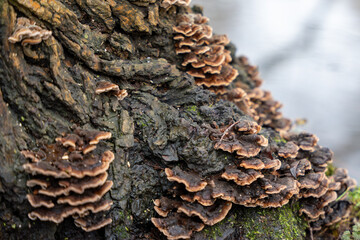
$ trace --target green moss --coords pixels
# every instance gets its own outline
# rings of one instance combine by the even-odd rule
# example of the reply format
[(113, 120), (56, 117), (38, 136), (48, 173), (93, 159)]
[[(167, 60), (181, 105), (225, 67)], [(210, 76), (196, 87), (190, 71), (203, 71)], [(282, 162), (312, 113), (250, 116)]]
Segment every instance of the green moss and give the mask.
[(354, 206), (352, 210), (352, 215), (353, 215), (358, 218), (360, 217), (360, 187), (356, 187), (353, 191), (349, 192), (348, 199), (349, 197), (350, 202), (354, 204)]
[(150, 117), (145, 114), (141, 115), (136, 116), (139, 118), (136, 119), (136, 123), (139, 127), (144, 128), (150, 126), (153, 122), (150, 118)]
[(194, 106), (190, 106), (186, 108), (186, 111), (197, 112), (198, 112), (198, 109), (196, 105), (192, 105)]
[(187, 112), (191, 114), (197, 114), (195, 115), (200, 116), (200, 113), (197, 106), (195, 105), (191, 105), (193, 106), (188, 106), (185, 110), (185, 112)]
[(329, 163), (331, 164), (328, 164), (326, 172), (325, 171), (326, 176), (332, 176), (335, 172), (336, 169), (333, 164)]
[(297, 213), (298, 206), (296, 205), (292, 207), (289, 204), (281, 208), (269, 209), (260, 208), (256, 208), (252, 210), (248, 209), (245, 212), (245, 216), (246, 217), (242, 216), (244, 220), (242, 224), (245, 231), (244, 233), (247, 239), (255, 240), (256, 239), (303, 239), (305, 236), (305, 230), (307, 227), (307, 222), (296, 214), (293, 213), (296, 212)]
[(352, 231), (349, 230), (345, 231), (341, 237), (342, 240), (360, 240), (360, 223), (357, 224), (356, 224), (352, 227)]
[(121, 239), (126, 239), (130, 238), (129, 230), (126, 226), (122, 225), (118, 225), (115, 229), (115, 233), (118, 238)]
[(131, 236), (130, 230), (128, 226), (130, 226), (132, 223), (132, 218), (129, 212), (125, 211), (119, 211), (118, 214), (119, 223), (118, 224), (115, 228), (114, 232), (118, 239), (129, 239)]
[(203, 232), (206, 237), (206, 239), (210, 239), (215, 240), (219, 237), (222, 237), (224, 230), (224, 229), (229, 228), (233, 228), (236, 222), (237, 214), (236, 216), (236, 213), (234, 214), (222, 221), (212, 226), (208, 226), (204, 228)]
[(287, 141), (283, 138), (279, 137), (275, 137), (273, 140), (277, 143), (287, 143)]

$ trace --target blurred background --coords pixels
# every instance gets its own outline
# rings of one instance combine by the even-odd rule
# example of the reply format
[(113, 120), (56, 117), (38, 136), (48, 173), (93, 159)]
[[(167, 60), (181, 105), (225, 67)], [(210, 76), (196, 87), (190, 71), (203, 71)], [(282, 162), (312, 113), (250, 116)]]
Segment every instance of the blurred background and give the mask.
[(360, 0), (303, 0), (299, 1), (277, 0), (192, 0), (192, 4), (204, 6), (204, 15), (210, 18), (210, 24), (216, 34), (227, 34), (237, 48), (237, 55), (246, 55), (249, 59), (251, 64), (259, 66), (260, 74), (265, 81), (261, 88), (271, 91), (275, 99), (283, 103), (282, 111), (285, 116), (292, 119), (308, 119), (307, 123), (300, 129), (314, 133), (320, 138), (319, 144), (331, 148), (335, 154), (334, 166), (348, 168), (351, 177), (355, 178), (360, 184)]

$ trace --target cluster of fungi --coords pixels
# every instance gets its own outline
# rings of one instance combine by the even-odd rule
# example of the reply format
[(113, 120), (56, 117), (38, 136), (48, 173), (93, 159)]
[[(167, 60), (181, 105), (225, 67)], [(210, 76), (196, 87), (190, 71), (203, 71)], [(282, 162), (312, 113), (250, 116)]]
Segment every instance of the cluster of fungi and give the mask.
[(32, 45), (38, 44), (42, 41), (48, 39), (52, 34), (52, 32), (41, 28), (41, 27), (37, 26), (35, 22), (27, 18), (23, 17), (19, 17), (18, 19), (17, 17), (17, 22), (14, 31), (14, 33), (8, 38), (9, 42), (14, 43), (21, 42), (22, 45), (25, 46), (29, 44)]
[(189, 5), (191, 1), (192, 0), (164, 0), (161, 5), (164, 8), (168, 8), (172, 6), (172, 5), (183, 6), (189, 6)]
[(24, 170), (28, 173), (34, 175), (33, 178), (27, 181), (27, 186), (32, 188), (32, 193), (28, 194), (27, 198), (34, 210), (28, 214), (29, 218), (33, 220), (50, 221), (58, 224), (71, 215), (76, 226), (80, 227), (85, 231), (93, 231), (103, 227), (111, 223), (112, 219), (105, 216), (104, 211), (110, 210), (112, 204), (112, 200), (106, 200), (103, 196), (109, 191), (113, 184), (112, 181), (107, 180), (108, 176), (107, 170), (114, 159), (114, 154), (109, 150), (103, 151), (97, 147), (99, 141), (111, 138), (111, 133), (107, 132), (76, 129), (74, 133), (65, 135), (56, 139), (56, 143), (42, 146), (39, 150), (35, 151), (23, 150), (22, 154), (32, 161), (23, 165)]
[(278, 131), (283, 130), (289, 130), (291, 126), (291, 121), (283, 117), (279, 109), (283, 106), (278, 102), (273, 99), (270, 92), (263, 90), (259, 88), (262, 82), (257, 68), (249, 64), (246, 57), (240, 57), (238, 60), (239, 64), (244, 68), (249, 78), (254, 82), (256, 87), (252, 89), (246, 87), (242, 84), (235, 83), (235, 88), (230, 90), (226, 87), (234, 81), (238, 75), (238, 71), (230, 65), (232, 59), (230, 51), (225, 48), (230, 42), (226, 35), (214, 35), (212, 29), (207, 23), (209, 19), (200, 14), (188, 13), (177, 16), (177, 24), (173, 29), (175, 33), (174, 40), (176, 41), (175, 46), (176, 53), (184, 56), (182, 66), (187, 68), (187, 73), (195, 78), (195, 83), (206, 87), (217, 94), (222, 98), (233, 102), (242, 110), (251, 116), (262, 125), (271, 127)]
[[(231, 64), (233, 60), (230, 51), (225, 48), (230, 42), (226, 35), (214, 35), (206, 17), (188, 12), (177, 15), (176, 24), (173, 28), (176, 53), (183, 56), (182, 66), (189, 75), (193, 76), (197, 85), (203, 86), (216, 94), (221, 98), (232, 102), (248, 116), (234, 122), (230, 122), (225, 126), (210, 125), (206, 126), (215, 149), (232, 155), (232, 159), (224, 169), (215, 174), (206, 175), (187, 169), (184, 164), (163, 169), (168, 181), (172, 182), (172, 187), (166, 195), (154, 200), (154, 209), (159, 216), (151, 219), (153, 225), (169, 239), (189, 239), (193, 233), (201, 231), (206, 225), (210, 226), (224, 220), (234, 204), (248, 207), (275, 208), (284, 206), (293, 198), (302, 204), (298, 213), (307, 217), (313, 230), (319, 230), (324, 226), (329, 226), (349, 216), (350, 203), (346, 199), (347, 191), (355, 187), (356, 182), (349, 177), (346, 170), (337, 168), (331, 176), (326, 174), (328, 164), (332, 161), (333, 154), (329, 149), (319, 146), (317, 137), (312, 134), (290, 132), (291, 121), (283, 117), (279, 110), (282, 105), (273, 99), (270, 93), (259, 88), (262, 82), (257, 68), (251, 65), (244, 56), (234, 60), (244, 69), (254, 85), (250, 87), (240, 81), (235, 81), (239, 73)], [(24, 170), (34, 176), (26, 183), (33, 191), (26, 196), (33, 209), (28, 215), (30, 219), (60, 223), (67, 217), (73, 217), (76, 226), (80, 227), (85, 231), (95, 231), (113, 222), (104, 212), (111, 208), (112, 202), (103, 197), (114, 184), (109, 180), (107, 171), (114, 158), (113, 153), (98, 146), (99, 141), (110, 138), (112, 133), (106, 132), (75, 129), (73, 133), (57, 138), (55, 144), (44, 145), (37, 151), (22, 151), (23, 155), (32, 161), (23, 165)], [(52, 32), (43, 29), (27, 18), (19, 17), (13, 35), (7, 39), (12, 43), (20, 42), (23, 46), (37, 44), (51, 36)], [(95, 94), (109, 93), (121, 100), (127, 96), (127, 91), (120, 89), (118, 85), (107, 81), (97, 82)], [(161, 6), (167, 10), (173, 6), (188, 7), (191, 0), (163, 0)], [(268, 137), (268, 131), (273, 135)]]
[(213, 35), (212, 28), (206, 24), (209, 19), (199, 14), (188, 13), (177, 16), (177, 26), (174, 27), (175, 37), (174, 35), (176, 53), (179, 54), (184, 55), (184, 60), (181, 66), (188, 67), (187, 73), (194, 77), (197, 85), (203, 85), (211, 90), (215, 92), (222, 92), (225, 86), (229, 85), (238, 75), (238, 71), (229, 64), (232, 60), (230, 51), (225, 49), (225, 46), (230, 42), (226, 35)]
[(169, 193), (170, 197), (163, 197), (154, 201), (154, 209), (162, 218), (152, 218), (153, 224), (169, 239), (189, 239), (194, 231), (201, 231), (205, 225), (213, 225), (225, 218), (233, 204), (241, 205), (246, 207), (277, 208), (289, 203), (290, 199), (296, 199), (302, 204), (298, 214), (305, 214), (314, 230), (319, 230), (324, 226), (328, 226), (345, 218), (349, 213), (349, 202), (345, 200), (347, 191), (355, 187), (356, 181), (348, 177), (346, 170), (338, 168), (332, 176), (326, 176), (327, 165), (332, 161), (332, 153), (328, 148), (324, 148), (317, 145), (317, 138), (314, 134), (285, 132), (280, 136), (282, 140), (278, 141), (268, 139), (260, 134), (261, 128), (257, 123), (246, 119), (242, 120), (221, 128), (214, 126), (209, 136), (214, 142), (214, 148), (233, 154), (236, 160), (230, 163), (224, 170), (217, 174), (203, 177), (200, 173), (183, 169), (178, 166), (165, 169), (165, 173), (169, 181), (174, 182), (173, 188)]
[[(305, 215), (314, 231), (341, 221), (349, 215), (350, 203), (346, 200), (347, 192), (356, 186), (356, 181), (350, 178), (345, 169), (338, 169), (331, 175), (326, 174), (328, 164), (332, 162), (333, 154), (329, 149), (317, 145), (318, 139), (314, 134), (290, 132), (291, 121), (283, 117), (280, 111), (281, 104), (273, 99), (270, 93), (259, 88), (262, 82), (256, 67), (250, 65), (246, 57), (241, 57), (237, 60), (254, 84), (252, 88), (240, 82), (233, 82), (239, 73), (230, 64), (232, 60), (229, 51), (224, 48), (229, 42), (226, 36), (213, 35), (211, 27), (206, 24), (208, 19), (199, 14), (188, 13), (177, 16), (177, 24), (174, 28), (175, 52), (184, 56), (182, 66), (187, 67), (187, 73), (194, 77), (197, 85), (203, 85), (225, 100), (231, 101), (253, 119), (244, 117), (236, 122), (229, 122), (227, 126), (220, 127), (215, 124), (206, 127), (210, 130), (209, 138), (214, 141), (214, 148), (232, 154), (236, 160), (232, 161), (220, 173), (204, 176), (198, 172), (187, 170), (186, 165), (165, 168), (166, 177), (173, 185), (166, 196), (154, 200), (154, 209), (160, 217), (155, 217), (150, 220), (168, 239), (189, 239), (194, 232), (199, 232), (207, 225), (211, 226), (224, 219), (234, 204), (248, 207), (277, 208), (285, 205), (292, 199), (296, 199), (301, 204), (299, 215)], [(263, 127), (268, 127), (274, 136), (267, 138)], [(227, 88), (231, 83), (233, 88)]]

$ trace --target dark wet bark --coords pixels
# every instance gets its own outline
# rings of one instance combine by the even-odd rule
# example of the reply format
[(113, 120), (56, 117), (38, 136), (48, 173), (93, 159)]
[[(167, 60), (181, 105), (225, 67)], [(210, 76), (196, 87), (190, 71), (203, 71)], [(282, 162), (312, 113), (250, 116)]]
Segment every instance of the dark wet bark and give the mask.
[[(220, 125), (231, 119), (238, 119), (245, 114), (231, 103), (217, 100), (215, 95), (195, 85), (194, 80), (179, 69), (180, 61), (174, 50), (172, 38), (172, 26), (175, 21), (175, 8), (167, 12), (159, 6), (159, 1), (151, 0), (78, 0), (74, 1), (62, 0), (0, 0), (0, 206), (0, 239), (163, 239), (162, 235), (154, 228), (149, 220), (154, 215), (152, 200), (163, 195), (170, 185), (164, 176), (163, 169), (177, 162), (205, 174), (221, 171), (231, 156), (213, 149), (213, 142), (208, 138), (202, 124), (215, 122)], [(34, 149), (43, 143), (53, 143), (55, 138), (64, 132), (70, 132), (74, 125), (78, 127), (110, 131), (113, 137), (107, 144), (116, 155), (109, 172), (114, 185), (108, 197), (115, 202), (109, 213), (113, 220), (112, 226), (88, 234), (73, 225), (72, 221), (66, 221), (58, 225), (28, 219), (27, 214), (31, 209), (25, 197), (28, 190), (25, 183), (29, 177), (20, 166), (27, 161), (19, 152), (25, 149)], [(259, 239), (275, 236), (301, 239), (304, 233), (304, 221), (296, 216), (297, 206), (288, 204), (285, 208), (267, 210), (256, 208), (234, 207), (224, 221), (195, 235), (195, 239)], [(52, 37), (40, 44), (25, 46), (9, 43), (8, 38), (12, 33), (16, 20), (20, 16), (31, 18), (39, 25), (53, 32)], [(129, 92), (129, 96), (120, 102), (114, 95), (95, 95), (95, 83), (103, 80), (113, 82)], [(240, 71), (240, 78), (247, 84), (251, 84), (242, 70), (235, 65)]]

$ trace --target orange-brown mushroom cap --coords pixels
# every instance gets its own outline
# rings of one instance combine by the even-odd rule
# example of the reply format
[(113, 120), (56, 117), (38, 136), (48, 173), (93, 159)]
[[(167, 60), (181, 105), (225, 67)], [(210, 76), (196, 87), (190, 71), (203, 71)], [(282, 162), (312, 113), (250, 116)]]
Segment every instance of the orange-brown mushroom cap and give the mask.
[(105, 194), (109, 191), (113, 184), (113, 182), (111, 181), (106, 181), (105, 184), (100, 187), (93, 189), (88, 189), (82, 194), (72, 194), (68, 196), (58, 198), (57, 203), (60, 204), (68, 204), (71, 206), (77, 206), (92, 202), (96, 202), (100, 200), (104, 194)]
[(167, 238), (172, 240), (179, 239), (189, 239), (192, 233), (195, 231), (197, 232), (202, 230), (203, 229), (205, 225), (202, 223), (197, 222), (188, 217), (183, 216), (178, 213), (172, 213), (172, 214), (165, 218), (151, 218), (152, 223), (156, 226), (155, 227), (159, 229), (159, 231), (163, 233)]
[(58, 183), (59, 186), (46, 187), (45, 189), (40, 189), (37, 191), (39, 195), (40, 194), (48, 196), (54, 197), (62, 195), (69, 195), (71, 191), (72, 192), (79, 194), (83, 194), (85, 190), (91, 188), (95, 188), (101, 186), (106, 182), (108, 176), (109, 175), (105, 172), (93, 177), (85, 177), (80, 179), (74, 178), (72, 178), (64, 180), (60, 180)]
[(103, 227), (112, 223), (112, 219), (111, 218), (107, 218), (101, 215), (96, 215), (95, 217), (93, 216), (87, 216), (75, 219), (74, 222), (77, 227), (81, 227), (84, 231), (89, 232), (97, 230)]
[(179, 206), (178, 211), (183, 213), (190, 217), (191, 216), (196, 216), (200, 218), (206, 225), (210, 225), (211, 226), (219, 222), (224, 219), (230, 210), (232, 206), (232, 202), (221, 201), (217, 201), (214, 205), (206, 207), (200, 204), (195, 203), (191, 204), (186, 203)]
[(186, 172), (182, 170), (177, 166), (176, 167), (172, 169), (168, 168), (165, 169), (165, 172), (169, 181), (176, 181), (176, 182), (184, 184), (186, 188), (189, 192), (195, 192), (200, 191), (206, 187), (207, 183), (208, 182), (202, 181), (202, 180), (197, 174), (193, 173)]
[(222, 173), (221, 177), (227, 180), (231, 180), (233, 181), (238, 185), (242, 186), (249, 185), (255, 181), (260, 178), (263, 178), (264, 176), (261, 172), (251, 169), (240, 169), (232, 167), (227, 167), (224, 173)]
[(113, 202), (109, 200), (102, 200), (94, 203), (89, 203), (84, 205), (78, 206), (58, 205), (53, 208), (43, 208), (45, 207), (38, 208), (29, 213), (28, 215), (30, 219), (34, 220), (38, 219), (42, 221), (51, 221), (55, 223), (60, 223), (67, 217), (75, 214), (80, 216), (86, 214), (90, 211), (93, 213), (101, 212), (102, 211), (109, 210)]
[(280, 147), (278, 151), (278, 155), (281, 157), (288, 158), (296, 158), (297, 155), (300, 148), (293, 142), (291, 140), (284, 145)]
[(18, 17), (17, 20), (14, 32), (13, 33), (8, 39), (11, 43), (21, 42), (22, 45), (25, 46), (29, 44), (32, 45), (38, 44), (43, 40), (45, 40), (49, 38), (52, 34), (52, 32), (44, 29), (43, 29), (35, 24), (37, 23), (25, 17)]

